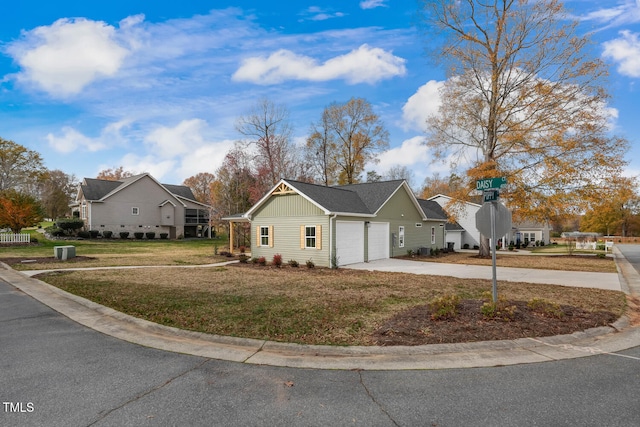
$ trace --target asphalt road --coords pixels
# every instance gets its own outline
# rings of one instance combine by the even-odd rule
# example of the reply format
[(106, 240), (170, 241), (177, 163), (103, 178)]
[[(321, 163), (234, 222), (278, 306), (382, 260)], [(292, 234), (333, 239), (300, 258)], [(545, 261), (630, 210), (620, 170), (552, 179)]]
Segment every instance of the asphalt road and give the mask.
[(208, 359), (151, 349), (106, 336), (71, 321), (7, 284), (0, 284), (0, 426), (158, 426), (162, 425), (253, 426), (334, 426), (351, 425), (376, 426), (640, 426), (640, 346), (618, 353), (554, 362), (493, 368), (428, 371), (334, 371), (254, 366)]

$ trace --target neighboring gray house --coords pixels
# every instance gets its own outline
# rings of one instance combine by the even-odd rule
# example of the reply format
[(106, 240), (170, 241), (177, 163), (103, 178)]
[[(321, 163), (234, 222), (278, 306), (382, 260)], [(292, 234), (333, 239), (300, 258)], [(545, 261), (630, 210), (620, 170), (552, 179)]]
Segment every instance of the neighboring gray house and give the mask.
[[(447, 224), (446, 241), (454, 243), (455, 250), (462, 248), (466, 245), (471, 248), (480, 245), (480, 233), (476, 227), (476, 222), (475, 215), (482, 205), (470, 202), (465, 202), (458, 208), (457, 217), (457, 222)], [(505, 249), (512, 240), (515, 243), (519, 241), (524, 245), (530, 242), (542, 241), (546, 244), (550, 244), (550, 236), (551, 230), (548, 224), (542, 224), (528, 221), (513, 224), (511, 232), (504, 236), (500, 236), (496, 239), (502, 239), (506, 244), (502, 245)], [(453, 201), (451, 197), (439, 194), (428, 199), (436, 203), (446, 209), (447, 205)]]
[(112, 231), (116, 238), (120, 232), (129, 232), (132, 238), (134, 232), (155, 232), (158, 239), (161, 232), (168, 234), (168, 238), (189, 237), (209, 237), (209, 228), (210, 206), (196, 201), (190, 188), (185, 186), (161, 184), (148, 173), (138, 175), (116, 181), (85, 178), (79, 186), (75, 202), (72, 206), (72, 211), (85, 221), (86, 230)]
[(404, 255), (410, 250), (417, 250), (422, 247), (433, 248), (446, 248), (444, 237), (445, 214), (436, 203), (427, 201), (419, 202), (405, 181), (401, 180), (330, 187), (289, 180), (282, 180), (239, 219), (228, 218), (231, 222), (250, 221), (253, 235), (251, 249), (252, 257), (264, 257), (270, 261), (275, 254), (281, 254), (284, 263), (293, 260), (303, 263), (310, 260), (319, 266), (338, 266)]

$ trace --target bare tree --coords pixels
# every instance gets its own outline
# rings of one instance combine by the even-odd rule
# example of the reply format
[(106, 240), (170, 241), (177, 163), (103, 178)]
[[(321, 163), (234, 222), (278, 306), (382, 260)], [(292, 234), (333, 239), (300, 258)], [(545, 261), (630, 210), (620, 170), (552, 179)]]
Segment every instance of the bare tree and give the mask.
[(337, 144), (335, 134), (332, 129), (327, 108), (323, 112), (320, 122), (312, 124), (310, 135), (307, 140), (306, 149), (306, 162), (309, 166), (310, 171), (315, 180), (320, 182), (326, 186), (334, 185), (338, 181)]
[(259, 175), (266, 176), (270, 185), (274, 185), (282, 178), (289, 178), (295, 175), (295, 153), (290, 142), (292, 129), (289, 123), (289, 113), (285, 106), (275, 104), (267, 99), (261, 99), (248, 114), (240, 117), (235, 124), (238, 132), (245, 136), (250, 144), (255, 144), (257, 151), (254, 161), (255, 168)]
[(76, 194), (78, 185), (78, 181), (74, 174), (69, 175), (60, 170), (47, 171), (46, 179), (42, 183), (40, 187), (41, 204), (47, 217), (55, 220), (56, 219), (63, 216), (69, 212), (69, 205)]
[(42, 180), (46, 171), (40, 154), (12, 141), (4, 139), (0, 137), (0, 191), (11, 189), (28, 193), (35, 193), (34, 189)]
[[(487, 3), (470, 0), (423, 0), (425, 22), (445, 36), (438, 56), (447, 64), (449, 77), (441, 92), (442, 103), (438, 114), (428, 118), (429, 131), (427, 142), (438, 158), (453, 158), (453, 165), (470, 164), (465, 177), (467, 184), (455, 196), (461, 199), (467, 198), (477, 179), (504, 176), (508, 177), (509, 187), (506, 196), (517, 220), (524, 217), (546, 219), (570, 206), (580, 206), (584, 201), (584, 191), (593, 183), (618, 173), (623, 165), (627, 142), (620, 138), (609, 136), (608, 118), (606, 106), (607, 95), (602, 83), (607, 71), (602, 61), (590, 54), (588, 38), (576, 34), (577, 23), (569, 21), (561, 2), (554, 0), (495, 0)], [(488, 239), (483, 239), (480, 255), (489, 255)]]
[(376, 162), (378, 154), (389, 146), (388, 141), (389, 135), (378, 115), (374, 113), (371, 104), (363, 98), (351, 98), (348, 102), (341, 104), (334, 103), (326, 107), (322, 117), (326, 114), (327, 124), (336, 142), (336, 152), (334, 157), (339, 169), (339, 184), (352, 184), (358, 182), (367, 162)]

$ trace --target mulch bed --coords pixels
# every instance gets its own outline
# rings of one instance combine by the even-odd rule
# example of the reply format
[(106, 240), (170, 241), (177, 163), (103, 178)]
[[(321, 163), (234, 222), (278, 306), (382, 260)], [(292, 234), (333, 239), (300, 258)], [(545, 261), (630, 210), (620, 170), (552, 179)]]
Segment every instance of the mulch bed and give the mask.
[(397, 314), (378, 328), (373, 335), (375, 343), (382, 346), (435, 344), (440, 343), (452, 343), (515, 339), (527, 337), (537, 337), (567, 334), (596, 327), (609, 325), (617, 320), (616, 314), (608, 312), (591, 312), (571, 306), (560, 306), (565, 315), (560, 318), (549, 317), (529, 309), (526, 302), (518, 301), (509, 301), (509, 305), (517, 306), (513, 320), (497, 319), (486, 319), (481, 312), (482, 300), (462, 300), (459, 305), (457, 315), (450, 319), (432, 321), (430, 308), (426, 305), (418, 306)]

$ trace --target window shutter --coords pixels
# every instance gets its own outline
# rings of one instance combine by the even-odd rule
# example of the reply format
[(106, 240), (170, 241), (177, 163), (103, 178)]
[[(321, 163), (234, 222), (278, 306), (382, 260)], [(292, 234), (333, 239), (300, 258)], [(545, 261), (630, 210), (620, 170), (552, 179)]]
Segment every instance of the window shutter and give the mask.
[(262, 227), (258, 226), (256, 228), (256, 247), (260, 247), (261, 245), (261, 228)]
[(306, 226), (302, 225), (300, 227), (300, 249), (305, 249), (306, 245), (305, 244), (306, 232), (305, 227)]
[(322, 250), (322, 226), (320, 225), (316, 225), (316, 249), (320, 250), (321, 248)]
[(273, 230), (273, 226), (269, 226), (269, 234), (268, 238), (269, 242), (269, 247), (274, 247), (274, 241)]

